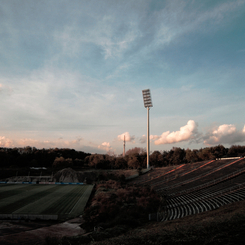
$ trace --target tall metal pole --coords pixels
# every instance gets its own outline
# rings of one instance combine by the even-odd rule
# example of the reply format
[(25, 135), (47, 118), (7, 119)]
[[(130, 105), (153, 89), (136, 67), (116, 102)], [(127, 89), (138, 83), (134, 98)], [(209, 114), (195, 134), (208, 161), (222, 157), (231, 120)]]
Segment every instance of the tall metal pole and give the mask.
[(147, 107), (147, 169), (151, 168), (150, 167), (149, 158), (150, 149), (150, 145), (149, 132), (150, 131), (149, 126), (149, 113), (150, 107), (153, 107), (151, 99), (150, 90), (148, 89), (144, 89), (146, 90), (142, 90), (144, 105), (146, 109)]
[(147, 108), (147, 169), (150, 168), (149, 161), (150, 144), (149, 137), (149, 130), (150, 132), (149, 123), (149, 112), (150, 108), (148, 106)]

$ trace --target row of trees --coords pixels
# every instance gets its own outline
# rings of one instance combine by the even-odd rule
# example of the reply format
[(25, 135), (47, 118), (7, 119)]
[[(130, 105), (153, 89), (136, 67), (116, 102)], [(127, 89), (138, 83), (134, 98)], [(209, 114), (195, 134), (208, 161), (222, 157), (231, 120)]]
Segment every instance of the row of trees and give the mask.
[[(222, 144), (217, 146), (213, 147), (202, 148), (198, 150), (184, 149), (178, 147), (174, 147), (169, 151), (165, 151), (161, 152), (159, 151), (155, 151), (150, 154), (150, 166), (161, 167), (171, 165), (184, 164), (207, 160), (217, 159), (216, 158), (228, 157), (245, 156), (245, 146), (234, 145), (229, 148), (225, 148)], [(127, 151), (125, 157), (121, 156), (117, 157), (113, 156), (99, 154), (95, 154), (85, 157), (85, 164), (92, 168), (105, 168), (103, 169), (113, 168), (117, 169), (124, 168), (133, 168), (133, 169), (146, 167), (147, 155), (145, 151), (141, 148), (136, 147)]]
[[(111, 156), (107, 154), (91, 154), (80, 151), (76, 151), (73, 149), (38, 149), (30, 147), (23, 148), (0, 148), (0, 167), (8, 167), (12, 166), (21, 167), (52, 167), (56, 168), (71, 167), (86, 167), (98, 169), (125, 169), (129, 168), (134, 169), (146, 167), (147, 156), (144, 149), (136, 147), (127, 151), (125, 156)], [(198, 150), (184, 149), (178, 147), (174, 147), (170, 150), (161, 152), (159, 151), (155, 151), (150, 154), (150, 166), (161, 167), (171, 165), (176, 165), (182, 163), (190, 163), (224, 157), (228, 157), (245, 156), (245, 146), (234, 145), (229, 148), (225, 148), (222, 144), (214, 147), (202, 148)]]
[(76, 151), (73, 149), (64, 148), (60, 149), (56, 148), (46, 149), (38, 149), (34, 147), (27, 146), (23, 148), (0, 148), (0, 167), (48, 167), (46, 168), (53, 167), (77, 166), (82, 165), (86, 156), (89, 156), (90, 154), (80, 151)]

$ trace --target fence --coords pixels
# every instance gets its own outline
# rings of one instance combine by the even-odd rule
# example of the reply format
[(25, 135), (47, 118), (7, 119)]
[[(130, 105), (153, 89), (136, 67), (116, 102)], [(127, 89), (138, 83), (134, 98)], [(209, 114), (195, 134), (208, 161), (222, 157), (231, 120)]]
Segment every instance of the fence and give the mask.
[(39, 181), (35, 182), (17, 182), (19, 181), (14, 182), (10, 181), (1, 181), (0, 184), (49, 184), (64, 185), (83, 185), (86, 183), (78, 182), (37, 182)]
[(4, 220), (8, 219), (21, 220), (58, 220), (58, 215), (43, 215), (27, 214), (0, 214), (0, 219), (4, 219)]

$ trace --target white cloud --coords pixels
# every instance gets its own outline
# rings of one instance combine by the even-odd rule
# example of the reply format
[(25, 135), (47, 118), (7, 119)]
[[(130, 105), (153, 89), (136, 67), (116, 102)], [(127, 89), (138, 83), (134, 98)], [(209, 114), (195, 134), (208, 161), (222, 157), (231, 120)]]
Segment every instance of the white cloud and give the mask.
[(128, 142), (133, 142), (134, 144), (135, 136), (132, 136), (128, 133), (130, 132), (126, 132), (122, 134), (117, 136), (117, 139), (120, 141), (124, 141), (124, 137), (125, 137), (125, 141)]
[(99, 17), (95, 15), (93, 16), (83, 13), (90, 22), (90, 25), (82, 25), (73, 24), (64, 26), (63, 30), (59, 30), (55, 32), (53, 36), (56, 43), (61, 46), (63, 54), (72, 57), (76, 57), (80, 54), (84, 55), (87, 51), (88, 46), (90, 48), (94, 45), (94, 50), (96, 53), (96, 50), (103, 56), (105, 60), (112, 58), (121, 58), (125, 51), (127, 51), (131, 44), (141, 35), (136, 22), (131, 19), (126, 20), (118, 18), (117, 13), (113, 11), (107, 14), (103, 12), (103, 16)]
[(82, 141), (81, 139), (71, 140), (66, 140), (62, 138), (60, 138), (56, 140), (38, 140), (30, 138), (24, 138), (22, 139), (18, 139), (14, 141), (15, 147), (16, 147), (35, 146), (33, 147), (40, 148), (77, 148), (75, 149), (82, 148), (83, 146)]
[(98, 146), (98, 149), (100, 149), (104, 150), (108, 152), (108, 151), (112, 150), (112, 147), (111, 147), (109, 142), (103, 142), (102, 144)]
[[(11, 95), (13, 91), (12, 87), (4, 84), (5, 83), (0, 83), (0, 92), (3, 94)], [(0, 81), (4, 82), (4, 80), (0, 78)]]
[(20, 128), (27, 130), (39, 128), (39, 130), (52, 129), (56, 130), (70, 127), (80, 129), (84, 125), (95, 125), (99, 116), (100, 118), (100, 125), (106, 124), (108, 120), (108, 116), (111, 113), (115, 115), (114, 108), (115, 103), (118, 99), (118, 94), (123, 91), (101, 84), (97, 80), (84, 77), (75, 72), (71, 72), (67, 70), (53, 69), (44, 68), (23, 76), (10, 78), (6, 77), (0, 77), (0, 92), (1, 96), (0, 105), (2, 108), (2, 115), (0, 119), (1, 125), (6, 125), (16, 130)]
[(3, 147), (8, 147), (6, 148), (11, 147), (13, 147), (14, 146), (13, 141), (14, 140), (9, 139), (4, 136), (0, 136), (0, 146)]
[(209, 133), (208, 132), (204, 138), (204, 144), (208, 145), (225, 144), (232, 144), (245, 141), (245, 125), (242, 131), (237, 130), (236, 126), (232, 124), (224, 124), (222, 125), (221, 125), (217, 128), (213, 130)]
[[(168, 1), (163, 9), (159, 11), (157, 17), (157, 21), (156, 25), (160, 24), (156, 29), (155, 37), (154, 41), (155, 45), (166, 45), (175, 40), (180, 38), (188, 33), (193, 32), (206, 32), (216, 28), (220, 23), (224, 28), (225, 26), (224, 22), (228, 21), (232, 18), (227, 18), (227, 14), (229, 16), (233, 12), (239, 9), (244, 4), (243, 0), (239, 1), (229, 2), (217, 4), (212, 8), (205, 10), (202, 8), (193, 8), (191, 5), (184, 1)], [(207, 23), (210, 27), (206, 28)], [(210, 21), (213, 25), (209, 25)]]
[[(142, 144), (147, 142), (147, 136), (146, 135), (142, 135), (139, 139), (139, 143), (143, 143)], [(156, 135), (155, 135), (151, 135), (149, 136), (150, 140), (150, 141), (154, 141), (159, 139), (161, 137)]]
[(101, 148), (97, 145), (91, 141), (87, 141), (80, 137), (78, 137), (75, 139), (63, 139), (61, 136), (59, 139), (49, 140), (50, 139), (45, 140), (41, 140), (29, 138), (25, 138), (11, 139), (4, 136), (0, 136), (0, 147), (12, 148), (15, 147), (24, 147), (28, 146), (35, 147), (39, 149), (46, 148), (44, 149), (55, 148), (66, 148), (75, 149), (79, 151), (83, 151), (87, 153), (104, 153), (104, 151), (108, 149), (111, 150), (111, 149), (110, 145), (103, 143)]
[(180, 142), (182, 141), (186, 141), (194, 139), (196, 134), (197, 134), (197, 122), (196, 124), (194, 120), (189, 120), (185, 126), (181, 127), (179, 131), (172, 132), (168, 131), (164, 132), (161, 136), (153, 135), (151, 137), (152, 140), (155, 140), (155, 145), (166, 144), (170, 144)]
[(161, 137), (160, 136), (154, 135), (150, 135), (150, 140), (153, 141), (157, 140)]

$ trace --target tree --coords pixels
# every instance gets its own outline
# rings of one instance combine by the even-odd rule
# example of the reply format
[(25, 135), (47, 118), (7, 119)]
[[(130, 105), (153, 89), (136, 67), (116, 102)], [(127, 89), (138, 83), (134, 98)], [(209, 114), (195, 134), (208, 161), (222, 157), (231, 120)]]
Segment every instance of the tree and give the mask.
[(149, 156), (150, 160), (150, 165), (152, 166), (159, 167), (163, 166), (163, 156), (159, 151), (155, 151)]
[(140, 158), (139, 159), (139, 154), (137, 153), (133, 154), (132, 153), (129, 157), (128, 162), (128, 167), (133, 169), (137, 169), (141, 165), (139, 160)]
[(173, 150), (173, 153), (171, 157), (171, 164), (173, 165), (177, 165), (184, 162), (186, 153), (185, 154), (185, 150), (178, 147), (173, 147), (172, 152)]
[(88, 157), (89, 161), (88, 162), (88, 166), (91, 167), (96, 168), (98, 164), (101, 160), (101, 155), (97, 154), (93, 154)]
[(145, 151), (145, 149), (144, 148), (136, 147), (131, 149), (130, 149), (124, 154), (128, 155), (135, 154), (135, 153), (139, 154), (143, 154)]
[(120, 169), (124, 169), (128, 167), (127, 162), (125, 159), (126, 158), (121, 157), (117, 157), (115, 161), (115, 166), (114, 164), (115, 168)]
[(215, 157), (212, 153), (210, 148), (205, 148), (203, 149), (201, 148), (198, 153), (198, 158), (199, 156), (200, 160), (211, 160), (215, 159)]
[(223, 145), (219, 145), (211, 148), (212, 152), (212, 154), (216, 157), (214, 158), (219, 158), (223, 157), (227, 155), (228, 149), (226, 149)]
[(228, 151), (227, 155), (231, 157), (242, 156), (244, 156), (245, 154), (245, 146), (233, 145), (232, 145)]
[(74, 165), (77, 166), (82, 167), (84, 164), (84, 160), (76, 158), (74, 161)]
[(71, 158), (64, 159), (66, 158), (62, 157), (56, 157), (53, 164), (53, 167), (58, 168), (65, 167), (69, 167), (73, 166), (73, 162)]
[(187, 149), (186, 152), (186, 161), (189, 163), (191, 163), (199, 161), (198, 154), (197, 156), (198, 150), (193, 150)]

